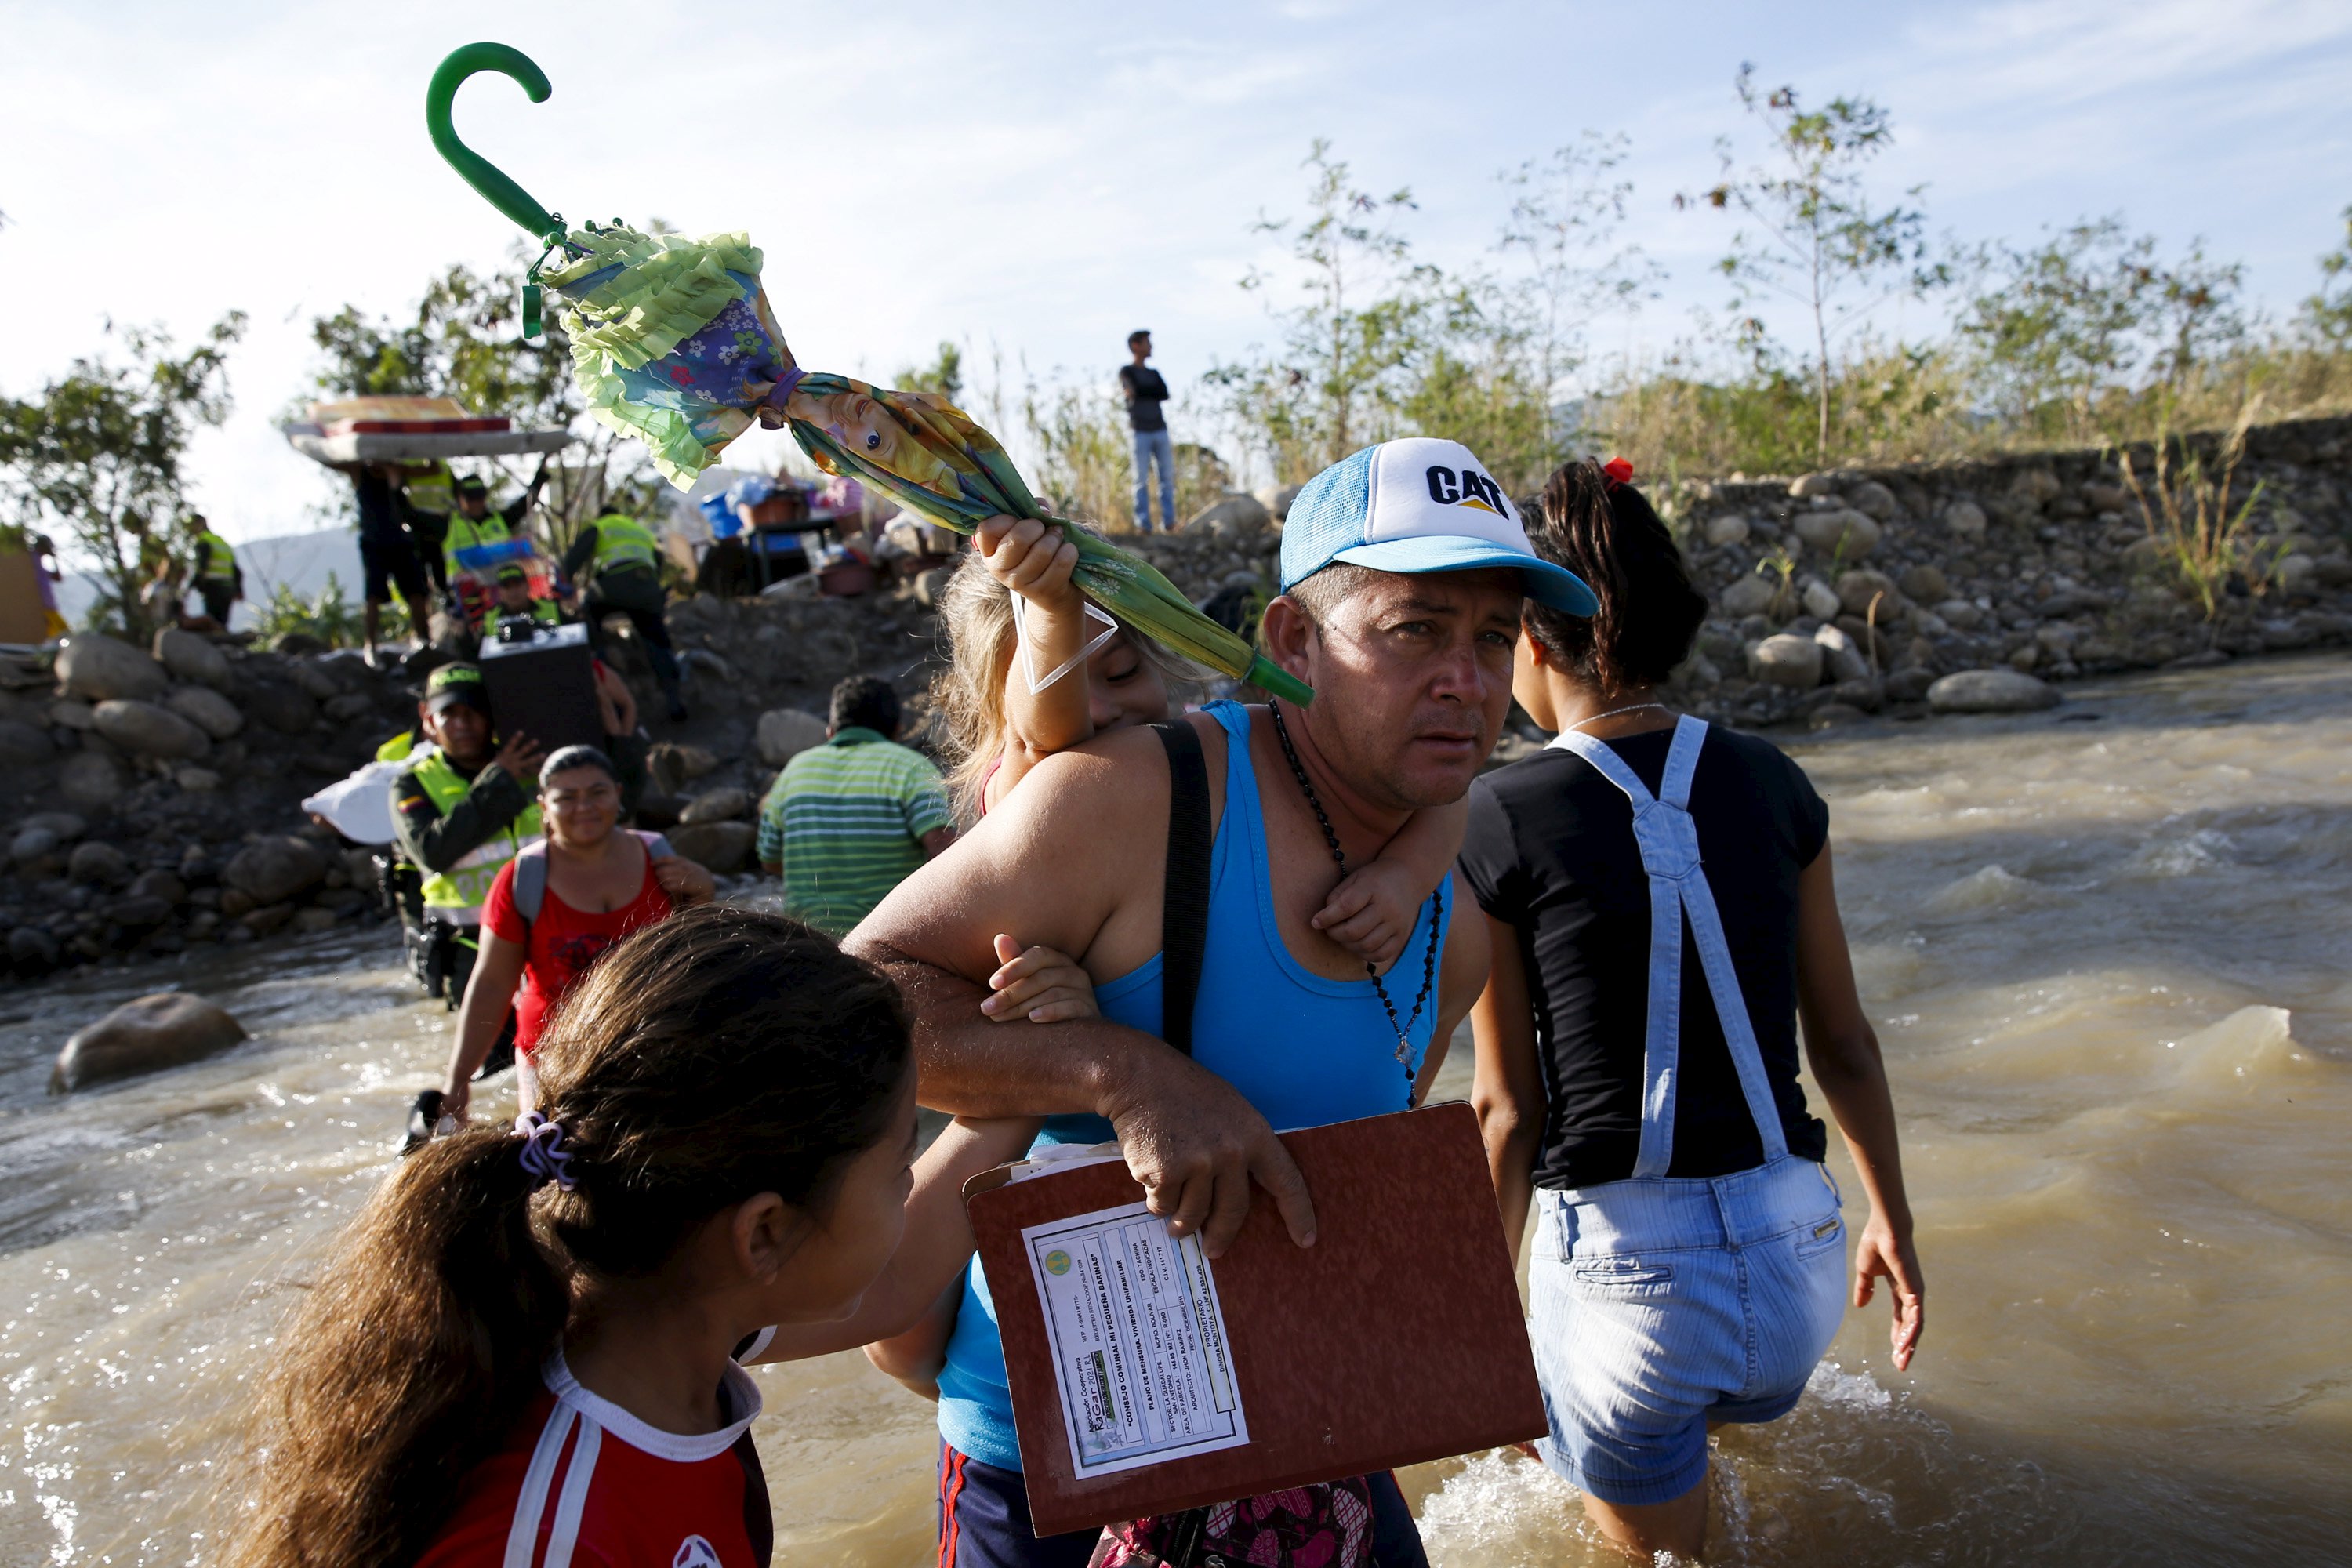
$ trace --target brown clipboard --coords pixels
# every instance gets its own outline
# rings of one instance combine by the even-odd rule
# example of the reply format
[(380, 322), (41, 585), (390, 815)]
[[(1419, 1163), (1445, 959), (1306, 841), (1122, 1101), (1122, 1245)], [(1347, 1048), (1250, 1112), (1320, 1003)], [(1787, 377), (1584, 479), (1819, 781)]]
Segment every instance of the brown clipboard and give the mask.
[(1318, 1227), (1314, 1247), (1296, 1247), (1267, 1194), (1254, 1189), (1251, 1212), (1233, 1247), (1213, 1267), (1249, 1436), (1245, 1445), (1082, 1479), (1075, 1473), (1045, 1312), (1021, 1234), (1027, 1227), (1142, 1201), (1143, 1191), (1118, 1160), (1011, 1180), (1011, 1166), (976, 1177), (964, 1189), (979, 1254), (998, 1313), (1033, 1525), (1040, 1536), (1179, 1510), (1531, 1439), (1548, 1431), (1527, 1331), (1474, 1110), (1453, 1103), (1281, 1134), (1309, 1184)]

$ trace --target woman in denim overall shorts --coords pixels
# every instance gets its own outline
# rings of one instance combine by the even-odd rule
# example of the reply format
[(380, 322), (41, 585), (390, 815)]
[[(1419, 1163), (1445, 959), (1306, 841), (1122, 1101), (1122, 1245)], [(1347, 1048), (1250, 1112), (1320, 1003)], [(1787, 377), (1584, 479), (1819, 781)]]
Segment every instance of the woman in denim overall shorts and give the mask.
[[(1535, 1205), (1531, 1335), (1552, 1429), (1540, 1456), (1583, 1493), (1589, 1517), (1622, 1548), (1696, 1556), (1705, 1542), (1709, 1426), (1775, 1420), (1794, 1406), (1851, 1300), (1864, 1305), (1883, 1276), (1892, 1288), (1894, 1365), (1907, 1366), (1921, 1330), (1922, 1289), (1880, 1049), (1857, 998), (1831, 875), (1826, 810), (1793, 763), (1765, 742), (1670, 713), (1650, 695), (1685, 658), (1706, 610), (1666, 529), (1630, 482), (1627, 464), (1564, 466), (1547, 485), (1534, 548), (1592, 584), (1601, 603), (1589, 622), (1529, 605), (1514, 694), (1538, 723), (1559, 733), (1547, 752), (1484, 778), (1474, 790), (1462, 867), (1493, 925), (1494, 973), (1476, 1011), (1477, 1101), (1509, 1236), (1517, 1240)], [(1860, 1173), (1872, 1208), (1849, 1271), (1839, 1194), (1822, 1163), (1826, 1137), (1797, 1083), (1797, 1016), (1809, 1062)]]

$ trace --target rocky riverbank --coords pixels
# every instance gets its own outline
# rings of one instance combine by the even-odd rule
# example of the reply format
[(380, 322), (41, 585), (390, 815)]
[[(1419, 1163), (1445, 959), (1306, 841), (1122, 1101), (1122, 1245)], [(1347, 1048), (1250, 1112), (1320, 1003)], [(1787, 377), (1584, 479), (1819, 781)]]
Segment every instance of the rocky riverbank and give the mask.
[[(1675, 700), (1712, 719), (1752, 728), (2052, 706), (2077, 677), (2352, 641), (2352, 419), (2275, 425), (2252, 431), (2234, 494), (2254, 500), (2213, 617), (2165, 563), (2112, 452), (2036, 454), (1982, 462), (1653, 486), (1713, 605), (1696, 654), (1675, 679)], [(56, 658), (0, 661), (0, 973), (28, 981), (64, 966), (382, 920), (367, 856), (302, 816), (299, 801), (366, 761), (384, 738), (411, 723), (422, 668), (378, 672), (351, 651), (255, 650), (172, 630), (147, 650), (78, 634)], [(647, 719), (655, 739), (650, 819), (721, 876), (750, 871), (756, 802), (784, 761), (823, 739), (825, 694), (845, 674), (877, 673), (908, 696), (911, 739), (927, 741), (927, 686), (942, 652), (932, 601), (951, 567), (914, 560), (881, 590), (856, 598), (821, 597), (805, 578), (755, 599), (679, 601), (669, 616), (695, 712), (680, 725)], [(1286, 488), (1223, 499), (1176, 534), (1126, 540), (1199, 602), (1237, 620), (1276, 591)], [(608, 655), (657, 714), (644, 649), (621, 632)], [(1539, 743), (1531, 730), (1504, 737), (1498, 763)]]
[[(1658, 490), (1714, 606), (1696, 657), (1676, 681), (1681, 700), (1706, 716), (1753, 726), (1802, 720), (1825, 726), (1879, 711), (2046, 706), (2060, 699), (2049, 687), (2078, 677), (2352, 642), (2352, 419), (2283, 423), (2252, 430), (2231, 491), (2231, 509), (2251, 503), (2212, 617), (2170, 564), (2114, 451), (2032, 454), (1969, 463), (1815, 473), (1790, 480), (1696, 480)], [(2143, 490), (2163, 522), (2148, 450), (2129, 453)], [(2210, 467), (2219, 442), (2194, 442)]]

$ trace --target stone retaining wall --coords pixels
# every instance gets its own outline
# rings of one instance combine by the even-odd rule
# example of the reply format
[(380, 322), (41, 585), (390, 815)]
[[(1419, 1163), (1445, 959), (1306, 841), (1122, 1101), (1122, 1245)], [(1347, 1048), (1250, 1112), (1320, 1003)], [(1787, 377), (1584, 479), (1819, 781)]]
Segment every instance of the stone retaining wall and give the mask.
[[(1822, 472), (1790, 480), (1706, 479), (1654, 489), (1715, 606), (1693, 662), (1677, 679), (1678, 698), (1704, 715), (1751, 725), (1809, 719), (1820, 725), (1923, 701), (1939, 676), (1997, 667), (2059, 683), (2084, 675), (2352, 641), (2352, 418), (2280, 423), (2250, 431), (2232, 498), (2256, 495), (2237, 573), (2213, 619), (2165, 563), (2115, 452), (2033, 453), (1970, 462)], [(2129, 455), (2152, 503), (2151, 453), (2143, 446)], [(2191, 442), (2211, 461), (2221, 443), (2209, 436)]]

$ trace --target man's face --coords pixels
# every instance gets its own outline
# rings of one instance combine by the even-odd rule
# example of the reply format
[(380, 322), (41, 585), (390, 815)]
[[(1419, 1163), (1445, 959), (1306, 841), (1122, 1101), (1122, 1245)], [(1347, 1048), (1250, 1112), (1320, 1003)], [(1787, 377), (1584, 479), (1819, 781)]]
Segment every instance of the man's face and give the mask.
[(459, 510), (468, 519), (478, 521), (487, 516), (489, 509), (485, 492), (459, 491), (457, 498)]
[(1365, 797), (1395, 809), (1416, 810), (1461, 799), (1491, 750), (1507, 714), (1524, 590), (1518, 572), (1496, 570), (1409, 575), (1378, 573), (1337, 606), (1325, 627), (1307, 632), (1305, 676), (1318, 696), (1306, 714), (1324, 759)]
[(428, 707), (421, 710), (421, 727), (425, 736), (456, 763), (469, 766), (489, 755), (491, 732), (488, 717), (468, 702), (451, 702), (436, 712)]
[(1144, 334), (1131, 341), (1129, 345), (1132, 353), (1139, 359), (1150, 357), (1153, 351), (1151, 340), (1149, 334)]
[(531, 595), (528, 581), (501, 581), (498, 585), (498, 602), (502, 609), (515, 613), (526, 613), (531, 608)]

